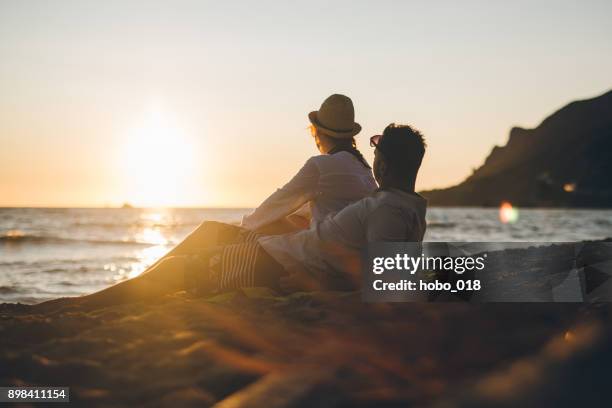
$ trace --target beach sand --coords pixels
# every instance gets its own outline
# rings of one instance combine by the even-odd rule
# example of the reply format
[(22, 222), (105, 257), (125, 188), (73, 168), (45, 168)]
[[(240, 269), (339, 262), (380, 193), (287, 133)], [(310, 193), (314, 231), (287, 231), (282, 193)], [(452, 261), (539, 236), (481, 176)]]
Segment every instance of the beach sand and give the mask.
[(222, 407), (403, 406), (468, 406), (542, 402), (563, 406), (586, 387), (592, 398), (598, 385), (606, 390), (612, 353), (609, 308), (603, 305), (561, 304), (363, 304), (358, 293), (299, 293), (280, 298), (268, 289), (251, 288), (208, 298), (194, 298), (182, 292), (148, 303), (137, 303), (94, 310), (66, 309), (46, 315), (30, 314), (28, 306), (5, 304), (0, 306), (0, 384), (5, 386), (30, 385), (70, 386), (72, 403), (89, 406), (207, 406), (218, 404)]

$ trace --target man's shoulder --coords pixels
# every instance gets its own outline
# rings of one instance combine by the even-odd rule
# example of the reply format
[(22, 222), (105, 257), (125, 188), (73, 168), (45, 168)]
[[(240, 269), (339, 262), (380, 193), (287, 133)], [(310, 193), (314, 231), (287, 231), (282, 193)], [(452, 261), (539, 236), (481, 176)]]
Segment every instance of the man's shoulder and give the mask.
[(421, 239), (425, 226), (426, 201), (420, 196), (401, 191), (381, 191), (377, 193), (375, 198), (379, 198), (371, 208), (366, 219), (368, 239), (370, 242), (383, 241), (403, 241), (407, 239)]
[(348, 205), (335, 214), (340, 218), (352, 217), (356, 217), (364, 221), (372, 214), (383, 210), (390, 205), (380, 194), (380, 192), (375, 192), (370, 195), (363, 198)]
[(392, 205), (405, 206), (427, 206), (427, 200), (420, 195), (416, 193), (412, 193), (404, 191), (397, 189), (379, 189), (375, 194), (378, 199), (382, 202), (387, 203)]
[(412, 196), (408, 193), (384, 190), (378, 190), (370, 195), (350, 204), (335, 214), (339, 216), (357, 215), (361, 218), (368, 217), (373, 214), (377, 215), (387, 213), (392, 216), (405, 215), (403, 216), (414, 215), (423, 218), (426, 210), (426, 200), (418, 195)]
[(418, 194), (413, 194), (397, 190), (379, 190), (367, 199), (371, 199), (366, 203), (370, 210), (377, 213), (388, 212), (396, 214), (401, 213), (407, 214), (412, 213), (420, 214), (425, 212), (427, 204), (426, 200)]
[(387, 206), (397, 206), (398, 202), (393, 196), (382, 190), (377, 190), (344, 208), (347, 209), (351, 207), (354, 209), (361, 208), (373, 211), (380, 207)]

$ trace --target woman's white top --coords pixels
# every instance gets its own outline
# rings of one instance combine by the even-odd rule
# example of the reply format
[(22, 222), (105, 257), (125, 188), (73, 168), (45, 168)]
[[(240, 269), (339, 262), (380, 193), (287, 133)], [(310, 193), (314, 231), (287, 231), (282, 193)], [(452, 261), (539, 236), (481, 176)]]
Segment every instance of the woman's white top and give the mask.
[(328, 214), (336, 212), (350, 204), (372, 193), (377, 187), (370, 168), (365, 167), (359, 159), (349, 152), (342, 151), (334, 154), (314, 156), (307, 160), (303, 167), (289, 182), (266, 199), (252, 214), (244, 216), (241, 226), (250, 230), (254, 230), (290, 215), (309, 202), (311, 217), (311, 226), (323, 220)]

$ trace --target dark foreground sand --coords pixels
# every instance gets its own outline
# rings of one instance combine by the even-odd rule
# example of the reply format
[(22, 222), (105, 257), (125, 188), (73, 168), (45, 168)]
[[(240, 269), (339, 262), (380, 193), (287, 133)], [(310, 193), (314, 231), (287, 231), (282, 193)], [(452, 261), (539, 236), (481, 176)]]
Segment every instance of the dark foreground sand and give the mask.
[(217, 404), (222, 407), (407, 406), (512, 406), (577, 406), (602, 402), (612, 386), (612, 329), (609, 306), (569, 304), (364, 304), (357, 293), (314, 293), (277, 297), (267, 289), (250, 289), (205, 299), (179, 293), (151, 303), (139, 303), (90, 311), (70, 309), (46, 315), (29, 314), (27, 305), (0, 305), (0, 385), (70, 385), (72, 402), (85, 406), (207, 406)]
[[(154, 406), (287, 407), (367, 406), (386, 407), (425, 406), (446, 407), (505, 406), (540, 407), (612, 406), (612, 317), (610, 303), (491, 303), (485, 304), (431, 303), (365, 304), (359, 293), (317, 292), (280, 296), (266, 288), (252, 288), (207, 298), (196, 298), (182, 292), (147, 303), (137, 303), (94, 310), (73, 307), (46, 314), (33, 313), (29, 306), (0, 304), (0, 386), (21, 385), (71, 386), (71, 402), (84, 406)], [(566, 279), (569, 266), (576, 265), (574, 248), (565, 244), (536, 249), (509, 251), (499, 264), (499, 277), (490, 281), (491, 286), (511, 277), (513, 284), (504, 286), (504, 291), (549, 293), (538, 288), (551, 288)], [(590, 299), (608, 299), (610, 245), (596, 245), (581, 248), (578, 264), (586, 266), (584, 283)], [(494, 253), (488, 260), (496, 266)]]

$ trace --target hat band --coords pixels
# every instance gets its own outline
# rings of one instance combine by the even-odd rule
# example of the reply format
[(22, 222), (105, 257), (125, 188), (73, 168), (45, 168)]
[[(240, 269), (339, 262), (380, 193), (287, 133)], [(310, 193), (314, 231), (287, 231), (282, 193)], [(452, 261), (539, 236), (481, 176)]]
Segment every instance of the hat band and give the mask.
[(346, 132), (350, 132), (354, 130), (354, 125), (352, 128), (344, 129), (335, 129), (329, 126), (320, 121), (317, 114), (317, 121), (319, 125), (325, 129), (341, 133)]

